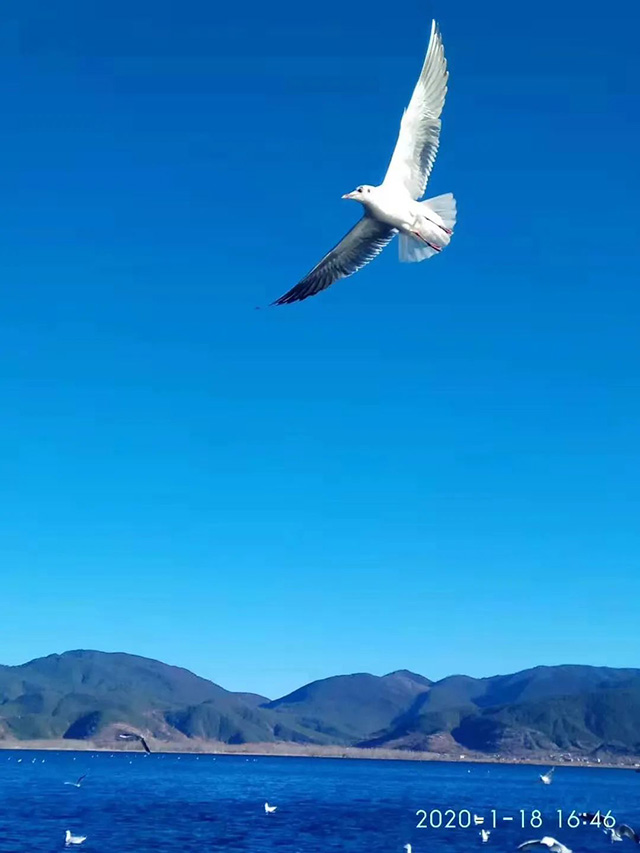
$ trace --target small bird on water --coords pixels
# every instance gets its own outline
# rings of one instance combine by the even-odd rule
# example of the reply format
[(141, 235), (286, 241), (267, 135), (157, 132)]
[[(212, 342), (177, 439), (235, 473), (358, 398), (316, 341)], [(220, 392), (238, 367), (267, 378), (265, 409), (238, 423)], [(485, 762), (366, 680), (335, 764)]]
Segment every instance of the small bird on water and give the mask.
[(451, 192), (421, 202), (438, 151), (441, 125), (440, 118), (447, 90), (448, 72), (441, 35), (434, 20), (428, 48), (421, 73), (408, 106), (402, 117), (398, 139), (384, 181), (378, 186), (362, 185), (341, 197), (359, 202), (364, 208), (364, 215), (346, 235), (298, 284), (272, 304), (279, 305), (300, 301), (318, 293), (342, 278), (352, 275), (379, 254), (396, 234), (400, 233), (399, 257), (401, 262), (418, 262), (439, 253), (449, 244), (456, 221), (456, 202)]
[(78, 836), (74, 835), (68, 830), (66, 830), (65, 835), (65, 845), (68, 846), (75, 845), (79, 845), (86, 841), (87, 836)]
[(556, 768), (552, 768), (546, 772), (548, 773), (540, 774), (539, 778), (542, 783), (546, 785), (551, 785), (553, 778), (553, 773)]
[(277, 806), (273, 806), (268, 804), (268, 802), (265, 802), (264, 807), (265, 813), (273, 813), (277, 810)]

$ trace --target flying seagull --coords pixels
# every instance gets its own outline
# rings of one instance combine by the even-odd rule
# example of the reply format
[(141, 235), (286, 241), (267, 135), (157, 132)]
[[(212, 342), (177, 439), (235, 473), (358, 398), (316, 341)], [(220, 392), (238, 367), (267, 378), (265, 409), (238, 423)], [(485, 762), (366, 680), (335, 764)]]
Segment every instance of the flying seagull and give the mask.
[(76, 782), (65, 782), (64, 784), (66, 785), (73, 786), (77, 788), (80, 788), (83, 781), (86, 777), (87, 774), (83, 774), (78, 778)]
[(338, 280), (354, 274), (383, 250), (396, 234), (400, 233), (399, 257), (401, 262), (418, 262), (439, 253), (449, 244), (456, 220), (456, 202), (451, 192), (421, 202), (438, 151), (441, 125), (440, 118), (447, 90), (448, 72), (441, 35), (433, 20), (428, 49), (420, 75), (408, 106), (402, 117), (398, 139), (383, 182), (378, 186), (362, 185), (341, 197), (362, 203), (365, 214), (346, 235), (298, 284), (272, 304), (279, 305), (300, 301), (324, 290)]
[(265, 813), (272, 813), (276, 811), (277, 807), (278, 806), (273, 806), (268, 804), (268, 802), (265, 802), (264, 807)]
[(488, 842), (491, 833), (490, 830), (482, 829), (480, 831), (480, 835), (482, 839), (483, 844), (484, 843)]
[(640, 844), (640, 836), (633, 828), (626, 824), (622, 823), (616, 823), (611, 827), (605, 826), (603, 819), (597, 814), (587, 813), (583, 813), (578, 816), (584, 821), (591, 823), (596, 820), (596, 825), (602, 825), (604, 832), (610, 834), (612, 842), (617, 841), (622, 841), (625, 837), (637, 844)]
[(65, 835), (65, 846), (77, 845), (82, 844), (87, 838), (87, 836), (76, 836), (72, 834), (69, 830), (66, 830)]
[(573, 853), (570, 849), (552, 837), (546, 836), (538, 840), (527, 841), (519, 845), (517, 849), (520, 850), (526, 850), (533, 849), (542, 851), (543, 850), (551, 851), (551, 853)]
[(614, 832), (617, 837), (615, 840), (621, 840), (626, 837), (633, 841), (633, 842), (640, 845), (640, 836), (633, 828), (626, 824), (616, 824), (610, 831), (612, 834), (612, 841)]
[(616, 827), (608, 828), (605, 827), (603, 830), (605, 834), (609, 834), (610, 836), (611, 843), (618, 842), (623, 842), (623, 835), (621, 835)]
[(552, 767), (547, 773), (539, 775), (539, 778), (542, 783), (549, 786), (552, 782), (553, 777), (553, 773), (556, 767)]
[(144, 737), (138, 734), (134, 733), (121, 733), (117, 736), (121, 739), (131, 741), (138, 741), (142, 746), (146, 753), (150, 753), (151, 751)]

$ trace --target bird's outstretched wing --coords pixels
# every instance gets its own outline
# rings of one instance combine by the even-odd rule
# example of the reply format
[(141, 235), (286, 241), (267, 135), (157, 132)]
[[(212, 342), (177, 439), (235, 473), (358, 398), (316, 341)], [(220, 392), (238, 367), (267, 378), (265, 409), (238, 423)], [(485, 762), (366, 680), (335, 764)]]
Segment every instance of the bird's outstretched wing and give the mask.
[(626, 824), (621, 824), (616, 827), (617, 831), (620, 836), (624, 836), (628, 838), (638, 844), (640, 843), (640, 837), (636, 831), (633, 828)]
[(150, 753), (151, 751), (145, 739), (140, 735), (136, 733), (119, 733), (118, 736), (120, 739), (132, 741), (138, 741), (144, 748), (145, 752)]
[(415, 199), (422, 198), (438, 151), (441, 125), (440, 118), (447, 90), (448, 71), (441, 36), (435, 21), (433, 21), (428, 49), (420, 75), (409, 104), (402, 117), (399, 135), (383, 184), (390, 187), (403, 187)]
[(531, 840), (518, 845), (517, 849), (520, 850), (537, 849), (541, 849), (545, 847), (540, 840)]
[(272, 304), (277, 305), (292, 303), (314, 295), (327, 288), (335, 282), (356, 272), (378, 255), (393, 237), (397, 233), (396, 229), (365, 214), (345, 236), (299, 283)]

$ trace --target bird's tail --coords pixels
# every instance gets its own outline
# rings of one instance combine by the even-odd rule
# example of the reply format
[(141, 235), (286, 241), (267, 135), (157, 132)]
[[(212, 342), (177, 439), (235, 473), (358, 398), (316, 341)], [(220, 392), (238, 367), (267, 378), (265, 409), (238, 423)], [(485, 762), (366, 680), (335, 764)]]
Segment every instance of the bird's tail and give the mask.
[(424, 201), (419, 203), (424, 209), (425, 224), (429, 233), (426, 238), (429, 244), (405, 234), (400, 234), (399, 249), (400, 262), (419, 262), (440, 252), (450, 241), (451, 235), (455, 226), (457, 214), (456, 201), (452, 193), (447, 193)]

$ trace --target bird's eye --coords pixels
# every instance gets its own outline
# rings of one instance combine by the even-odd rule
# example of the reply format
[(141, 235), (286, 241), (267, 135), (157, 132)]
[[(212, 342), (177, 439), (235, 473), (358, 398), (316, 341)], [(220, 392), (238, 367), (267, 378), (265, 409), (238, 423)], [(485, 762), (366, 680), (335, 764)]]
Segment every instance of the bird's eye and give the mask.
[(363, 191), (363, 187), (358, 187), (357, 190), (358, 193), (362, 193)]

